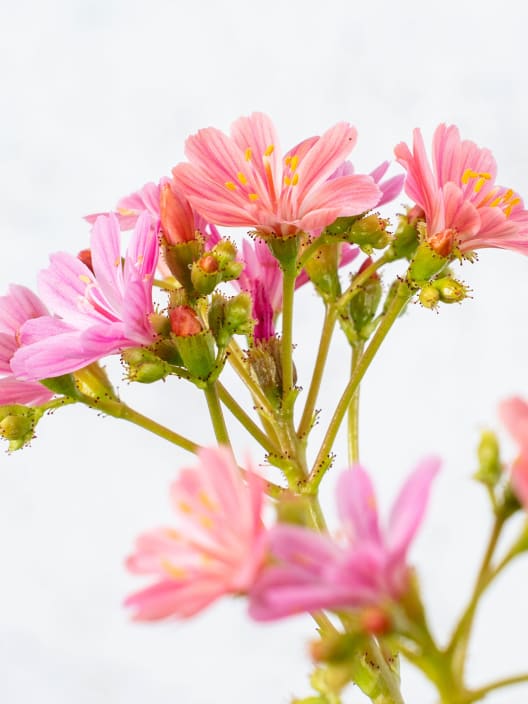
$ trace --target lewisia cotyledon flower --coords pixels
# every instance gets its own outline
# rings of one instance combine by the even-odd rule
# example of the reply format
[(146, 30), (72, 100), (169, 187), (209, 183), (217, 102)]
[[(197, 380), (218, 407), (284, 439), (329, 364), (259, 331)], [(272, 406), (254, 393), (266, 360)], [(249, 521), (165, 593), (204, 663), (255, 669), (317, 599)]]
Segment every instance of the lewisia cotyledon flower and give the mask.
[(516, 250), (522, 253), (528, 253), (528, 213), (519, 194), (510, 188), (495, 184), (497, 165), (490, 151), (479, 147), (471, 141), (461, 139), (457, 126), (441, 124), (436, 129), (433, 141), (433, 167), (429, 163), (420, 129), (415, 129), (413, 135), (413, 151), (404, 143), (399, 143), (395, 149), (396, 160), (407, 170), (405, 192), (425, 213), (426, 239), (443, 249), (442, 254), (456, 246), (463, 254), (479, 248), (492, 247)]
[(251, 592), (250, 614), (257, 620), (273, 620), (297, 613), (322, 609), (351, 609), (384, 604), (388, 601), (397, 601), (405, 592), (408, 586), (409, 568), (407, 562), (408, 549), (424, 516), (432, 481), (439, 468), (439, 460), (430, 457), (419, 465), (404, 485), (394, 505), (385, 529), (381, 530), (373, 486), (367, 473), (358, 465), (340, 475), (336, 496), (345, 540), (339, 541), (299, 526), (279, 525), (271, 529), (269, 535), (270, 550), (277, 563), (264, 569)]
[(265, 235), (289, 236), (299, 232), (309, 232), (323, 228), (333, 222), (337, 217), (357, 215), (374, 207), (380, 201), (381, 191), (370, 176), (349, 174), (330, 179), (333, 173), (343, 164), (355, 145), (358, 131), (346, 122), (336, 124), (321, 136), (305, 140), (283, 155), (275, 128), (269, 117), (261, 113), (254, 113), (239, 119), (232, 125), (230, 137), (213, 127), (203, 129), (186, 140), (186, 153), (189, 163), (182, 163), (173, 168), (173, 177), (177, 188), (181, 187), (193, 206), (208, 220), (218, 225), (250, 227)]
[(152, 585), (128, 597), (125, 604), (132, 609), (136, 620), (153, 620), (171, 617), (183, 618), (192, 616), (223, 595), (248, 592), (263, 562), (266, 531), (261, 519), (264, 481), (250, 470), (245, 483), (230, 451), (226, 447), (200, 449), (198, 466), (183, 469), (171, 488), (171, 497), (174, 510), (174, 525), (169, 528), (160, 528), (139, 537), (134, 553), (127, 560), (128, 569), (136, 574), (150, 575), (155, 580)]
[(152, 229), (150, 216), (144, 214), (138, 218), (125, 258), (122, 262), (119, 225), (115, 215), (98, 217), (94, 226), (91, 239), (91, 268), (74, 256), (67, 253), (58, 253), (50, 256), (51, 266), (39, 274), (39, 292), (53, 314), (30, 320), (22, 326), (20, 333), (21, 346), (11, 360), (11, 368), (18, 379), (33, 381), (73, 372), (107, 355), (119, 352), (125, 348), (152, 344), (156, 336), (148, 317), (153, 313), (152, 282), (158, 258), (158, 246), (157, 233)]
[(522, 399), (518, 397), (513, 397), (502, 402), (499, 407), (500, 417), (519, 447), (519, 454), (513, 463), (511, 469), (511, 483), (516, 496), (526, 509), (528, 509), (528, 404)]
[(48, 310), (39, 298), (30, 290), (23, 286), (17, 285), (10, 285), (8, 295), (0, 297), (0, 405), (22, 404), (31, 405), (37, 405), (44, 404), (52, 398), (53, 393), (40, 383), (36, 382), (21, 381), (14, 376), (10, 364), (13, 356), (20, 346), (20, 329), (29, 320), (49, 315)]

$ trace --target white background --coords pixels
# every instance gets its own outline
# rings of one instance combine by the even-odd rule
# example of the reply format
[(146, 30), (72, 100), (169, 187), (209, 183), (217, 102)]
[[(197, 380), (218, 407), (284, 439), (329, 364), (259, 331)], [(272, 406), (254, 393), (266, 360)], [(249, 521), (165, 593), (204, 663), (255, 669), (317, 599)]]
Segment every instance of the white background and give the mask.
[[(6, 0), (0, 7), (0, 275), (2, 293), (12, 281), (32, 286), (50, 251), (63, 249), (75, 252), (87, 246), (88, 229), (81, 215), (112, 208), (117, 198), (166, 173), (182, 156), (185, 136), (208, 124), (227, 129), (233, 118), (259, 109), (274, 117), (285, 148), (344, 119), (353, 122), (361, 135), (353, 157), (358, 171), (367, 171), (392, 154), (393, 146), (421, 125), (428, 141), (439, 121), (456, 122), (464, 135), (493, 150), (499, 164), (499, 181), (528, 195), (528, 100), (526, 96), (526, 4), (448, 0), (440, 4), (416, 1), (359, 3), (352, 0), (316, 2), (168, 1)], [(248, 622), (243, 601), (224, 601), (191, 622), (143, 626), (130, 623), (120, 601), (140, 583), (125, 573), (122, 563), (137, 533), (170, 519), (166, 487), (187, 457), (138, 429), (73, 407), (43, 420), (31, 448), (12, 456), (0, 455), (0, 701), (10, 704), (166, 704), (173, 703), (286, 704), (292, 694), (307, 695), (305, 641), (315, 633), (308, 617), (264, 627)], [(483, 491), (470, 480), (480, 428), (498, 425), (495, 411), (498, 400), (514, 392), (528, 396), (526, 305), (528, 262), (520, 255), (489, 250), (460, 273), (473, 289), (473, 299), (435, 314), (413, 305), (392, 334), (369, 372), (362, 394), (362, 459), (375, 475), (385, 506), (414, 462), (425, 453), (438, 452), (446, 459), (427, 521), (414, 550), (436, 633), (445, 639), (467, 593), (490, 521)], [(513, 566), (483, 602), (471, 652), (470, 679), (474, 684), (526, 669), (527, 561)], [(204, 444), (212, 439), (200, 396), (173, 379), (166, 384), (136, 389), (119, 380), (123, 398)], [(302, 385), (307, 386), (313, 355), (316, 297), (307, 289), (299, 296), (296, 359)], [(331, 370), (321, 405), (326, 411), (317, 432), (325, 426), (348, 367), (347, 348), (336, 335)], [(428, 704), (435, 696), (420, 676), (404, 668), (406, 702)], [(489, 703), (522, 704), (528, 695), (527, 686), (489, 697)], [(330, 507), (334, 470), (323, 494)], [(358, 691), (350, 690), (347, 703), (364, 701)], [(252, 447), (243, 434), (235, 435), (241, 448)], [(338, 467), (347, 462), (341, 437)], [(118, 365), (111, 361), (108, 368), (120, 379)]]

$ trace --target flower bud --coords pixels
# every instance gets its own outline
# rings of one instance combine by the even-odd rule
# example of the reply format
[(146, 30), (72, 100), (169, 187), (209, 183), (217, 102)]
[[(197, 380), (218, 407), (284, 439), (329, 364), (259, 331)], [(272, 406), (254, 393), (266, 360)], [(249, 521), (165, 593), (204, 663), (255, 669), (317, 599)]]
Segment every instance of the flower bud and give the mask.
[(233, 335), (238, 334), (250, 336), (252, 332), (254, 323), (251, 312), (252, 307), (251, 296), (247, 293), (242, 293), (229, 299), (220, 294), (215, 294), (212, 299), (208, 315), (209, 326), (219, 347), (223, 348), (227, 346)]
[(162, 245), (164, 249), (164, 258), (172, 274), (185, 290), (192, 293), (194, 292), (194, 287), (191, 276), (191, 271), (193, 264), (199, 260), (203, 254), (203, 242), (199, 239), (173, 244), (162, 239)]
[(390, 236), (386, 230), (388, 221), (375, 214), (370, 214), (354, 222), (351, 226), (345, 239), (350, 243), (359, 245), (365, 253), (370, 255), (374, 249), (383, 249), (390, 241)]
[(468, 288), (463, 284), (457, 280), (449, 276), (446, 276), (432, 281), (432, 285), (437, 289), (441, 301), (445, 303), (458, 303), (465, 299), (468, 295)]
[[(370, 325), (376, 314), (382, 295), (382, 287), (379, 275), (375, 271), (360, 288), (358, 292), (351, 298), (348, 308), (348, 315), (353, 322), (355, 331), (360, 339), (367, 340), (372, 331)], [(358, 274), (362, 273), (372, 262), (370, 258), (367, 258), (360, 268)]]
[(430, 284), (425, 284), (421, 289), (419, 295), (419, 300), (422, 306), (431, 309), (435, 309), (440, 301), (440, 293), (436, 287)]
[(21, 405), (0, 406), (0, 436), (9, 442), (8, 448), (9, 452), (15, 451), (22, 448), (34, 438), (34, 430), (43, 413), (41, 409), (37, 407), (28, 407)]
[[(198, 332), (181, 335), (172, 334), (171, 338), (175, 345), (184, 365), (192, 375), (198, 380), (205, 382), (209, 377), (215, 366), (215, 348), (213, 335), (210, 330), (202, 330), (201, 326)], [(192, 328), (185, 323), (181, 328), (188, 331)]]
[(167, 242), (174, 245), (192, 241), (196, 239), (196, 232), (194, 226), (194, 216), (188, 202), (173, 191), (170, 183), (166, 183), (161, 186), (160, 201), (160, 209), (161, 229), (164, 237)]
[(77, 258), (89, 269), (94, 273), (93, 270), (92, 257), (90, 249), (85, 249), (78, 252)]
[(478, 465), (478, 469), (474, 476), (475, 479), (491, 487), (496, 486), (502, 475), (502, 464), (500, 458), (500, 451), (497, 436), (492, 432), (487, 430), (482, 432), (479, 444), (477, 449)]
[(392, 625), (392, 620), (390, 614), (380, 607), (370, 607), (363, 610), (360, 615), (360, 627), (364, 632), (378, 636), (384, 635), (391, 631)]
[(283, 392), (282, 383), (281, 346), (280, 342), (275, 336), (266, 340), (264, 339), (254, 346), (250, 348), (247, 354), (251, 372), (258, 382), (264, 393), (272, 405), (276, 408), (280, 407)]
[(321, 245), (316, 252), (306, 263), (304, 268), (320, 295), (326, 300), (332, 301), (340, 295), (340, 285), (338, 273), (339, 263), (339, 249), (340, 245), (337, 243), (325, 244)]
[(131, 381), (136, 381), (140, 383), (152, 383), (166, 377), (169, 372), (167, 364), (151, 351), (144, 348), (128, 348), (122, 352), (121, 359), (128, 367), (127, 378)]
[(188, 306), (181, 305), (171, 309), (169, 315), (172, 333), (179, 337), (184, 337), (194, 335), (202, 331), (203, 327), (195, 311)]
[(411, 211), (408, 212), (407, 217), (401, 216), (390, 247), (394, 259), (399, 259), (403, 258), (410, 259), (418, 247), (419, 242), (417, 229), (415, 225), (416, 221), (410, 218)]

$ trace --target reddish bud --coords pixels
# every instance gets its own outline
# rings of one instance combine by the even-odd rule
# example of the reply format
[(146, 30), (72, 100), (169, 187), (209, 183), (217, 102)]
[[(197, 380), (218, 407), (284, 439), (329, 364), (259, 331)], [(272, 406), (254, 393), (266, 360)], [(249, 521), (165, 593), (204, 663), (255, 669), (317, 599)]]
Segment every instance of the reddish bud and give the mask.
[(171, 330), (176, 336), (183, 337), (191, 336), (201, 332), (202, 330), (202, 326), (194, 310), (187, 306), (178, 306), (170, 311)]
[(362, 630), (374, 635), (382, 635), (390, 631), (392, 624), (391, 618), (385, 611), (380, 608), (374, 607), (366, 608), (361, 614), (360, 618)]
[(166, 240), (170, 244), (177, 244), (195, 240), (194, 216), (189, 203), (182, 197), (176, 194), (169, 183), (165, 183), (161, 188), (160, 203), (160, 208), (161, 228)]
[[(359, 274), (366, 270), (372, 263), (372, 259), (371, 257), (367, 257), (363, 262), (360, 267), (358, 271), (358, 275)], [(371, 279), (378, 280), (380, 279), (379, 275), (377, 272), (373, 272), (370, 277)]]
[(93, 269), (92, 260), (91, 249), (85, 249), (78, 252), (77, 258), (94, 273)]
[(198, 262), (198, 266), (206, 273), (214, 273), (218, 271), (219, 267), (218, 262), (216, 258), (210, 254), (205, 254)]
[(428, 243), (435, 253), (443, 257), (449, 257), (453, 249), (455, 243), (456, 229), (448, 228), (428, 238), (427, 239)]

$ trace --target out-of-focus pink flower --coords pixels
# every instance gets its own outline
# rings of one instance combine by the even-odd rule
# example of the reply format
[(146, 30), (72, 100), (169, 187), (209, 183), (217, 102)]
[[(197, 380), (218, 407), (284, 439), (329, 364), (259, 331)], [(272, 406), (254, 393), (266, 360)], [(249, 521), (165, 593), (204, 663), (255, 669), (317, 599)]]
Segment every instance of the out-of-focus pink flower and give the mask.
[(31, 405), (45, 404), (54, 394), (41, 384), (37, 382), (21, 381), (14, 376), (10, 364), (12, 358), (20, 345), (20, 329), (28, 320), (49, 315), (48, 310), (36, 295), (30, 290), (23, 286), (11, 284), (8, 295), (0, 297), (0, 405), (22, 404)]
[(51, 256), (51, 266), (39, 274), (39, 289), (42, 297), (56, 317), (45, 316), (29, 321), (22, 326), (20, 334), (21, 346), (12, 359), (11, 366), (17, 378), (32, 381), (57, 376), (75, 371), (105, 356), (131, 347), (151, 344), (156, 336), (148, 318), (153, 313), (152, 292), (152, 281), (158, 258), (157, 234), (152, 230), (150, 217), (145, 214), (139, 217), (123, 263), (121, 257), (120, 231), (116, 215), (98, 217), (94, 226), (91, 239), (91, 258), (93, 271), (76, 257), (66, 253), (58, 253)]
[(429, 457), (419, 465), (404, 485), (395, 503), (384, 532), (380, 527), (375, 494), (369, 475), (359, 465), (341, 474), (337, 489), (337, 500), (345, 538), (344, 544), (323, 535), (298, 526), (280, 525), (271, 529), (269, 536), (271, 551), (278, 562), (263, 571), (251, 592), (250, 614), (257, 620), (272, 620), (305, 611), (324, 609), (341, 609), (380, 605), (389, 600), (398, 600), (407, 590), (409, 570), (406, 554), (424, 515), (432, 481), (439, 468), (439, 459)]
[(266, 535), (261, 516), (263, 501), (263, 481), (251, 471), (247, 473), (247, 485), (241, 477), (232, 455), (227, 448), (207, 448), (199, 451), (199, 463), (196, 467), (183, 469), (179, 477), (171, 486), (171, 497), (175, 515), (175, 527), (159, 529), (138, 537), (135, 551), (127, 560), (127, 568), (134, 573), (153, 576), (156, 581), (151, 586), (128, 597), (125, 604), (133, 609), (136, 620), (153, 620), (171, 617), (183, 618), (192, 616), (223, 595), (243, 593), (249, 590), (262, 563)]
[(231, 126), (231, 137), (214, 128), (207, 128), (188, 138), (186, 145), (186, 155), (190, 162), (177, 165), (173, 170), (174, 183), (181, 187), (192, 204), (204, 217), (218, 225), (252, 227), (266, 235), (288, 236), (300, 232), (308, 232), (325, 227), (341, 216), (352, 216), (370, 209), (379, 202), (381, 193), (371, 177), (366, 175), (346, 175), (329, 180), (330, 176), (341, 166), (355, 145), (357, 134), (355, 128), (344, 122), (336, 124), (321, 136), (305, 140), (283, 156), (275, 129), (269, 117), (261, 113), (254, 113), (248, 117), (242, 117)]
[(500, 417), (510, 433), (519, 446), (519, 455), (513, 463), (511, 471), (511, 483), (516, 495), (525, 508), (528, 509), (528, 403), (517, 397), (513, 397), (502, 402), (499, 407)]
[(456, 247), (463, 253), (486, 247), (494, 247), (517, 250), (522, 253), (528, 253), (528, 214), (518, 193), (509, 188), (496, 185), (496, 163), (490, 151), (479, 147), (471, 141), (461, 139), (457, 126), (441, 124), (436, 129), (433, 141), (433, 168), (429, 165), (420, 129), (415, 129), (413, 135), (413, 151), (404, 143), (398, 144), (395, 149), (396, 158), (407, 171), (405, 190), (407, 195), (424, 210), (427, 232), (426, 239), (434, 244), (438, 238), (443, 243), (448, 239), (450, 248)]
[[(405, 178), (404, 174), (399, 174), (383, 181), (382, 180), (390, 166), (390, 161), (384, 161), (369, 174), (369, 175), (379, 187), (381, 194), (379, 201), (374, 206), (379, 207), (395, 199), (401, 193)], [(346, 161), (331, 175), (330, 179), (354, 174), (355, 171), (352, 162)]]

